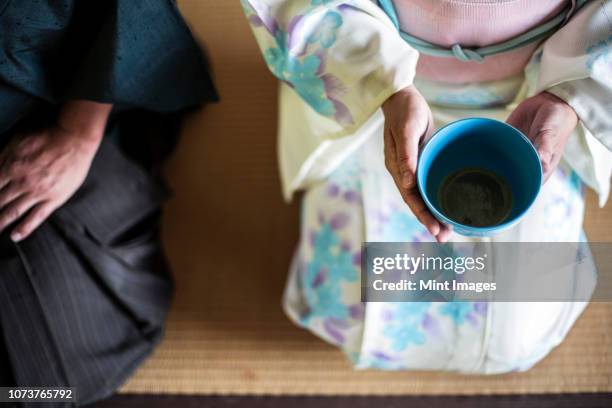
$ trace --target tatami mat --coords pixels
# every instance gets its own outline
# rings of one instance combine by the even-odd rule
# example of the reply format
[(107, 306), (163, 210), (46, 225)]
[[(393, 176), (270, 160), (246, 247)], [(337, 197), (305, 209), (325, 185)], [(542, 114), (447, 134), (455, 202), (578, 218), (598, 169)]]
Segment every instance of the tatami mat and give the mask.
[[(166, 243), (177, 279), (177, 292), (165, 340), (155, 354), (123, 388), (123, 392), (144, 393), (227, 394), (318, 394), (335, 395), (358, 394), (474, 394), (591, 392), (612, 391), (612, 304), (592, 304), (574, 327), (566, 341), (540, 364), (528, 372), (489, 377), (434, 373), (353, 371), (340, 352), (289, 323), (280, 310), (280, 298), (290, 257), (297, 238), (298, 208), (282, 202), (277, 172), (275, 140), (276, 83), (264, 66), (236, 0), (180, 0), (180, 6), (196, 33), (206, 44), (212, 57), (222, 102), (206, 108), (189, 119), (185, 127), (182, 143), (169, 166), (169, 176), (176, 194), (168, 208), (165, 225)], [(599, 211), (590, 195), (587, 224), (588, 236), (594, 241), (612, 241), (612, 206)]]

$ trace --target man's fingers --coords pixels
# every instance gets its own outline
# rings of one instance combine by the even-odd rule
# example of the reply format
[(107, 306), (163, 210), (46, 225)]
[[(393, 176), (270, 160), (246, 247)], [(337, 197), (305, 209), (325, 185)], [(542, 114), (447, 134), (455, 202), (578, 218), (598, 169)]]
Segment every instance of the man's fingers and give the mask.
[(16, 200), (16, 199), (24, 194), (23, 188), (18, 185), (12, 184), (8, 184), (4, 189), (0, 190), (0, 210), (1, 210), (10, 203)]
[(6, 151), (5, 149), (0, 155), (0, 191), (4, 188), (10, 183), (11, 179), (7, 170), (6, 162), (7, 158)]
[(39, 204), (33, 208), (18, 226), (14, 228), (11, 234), (11, 239), (15, 242), (19, 242), (25, 239), (33, 233), (51, 214), (54, 210), (54, 208), (49, 202)]
[(11, 180), (10, 178), (4, 171), (0, 170), (0, 190), (1, 190), (7, 187), (9, 184)]
[(0, 210), (0, 233), (8, 226), (16, 221), (20, 218), (37, 203), (37, 199), (29, 196), (23, 195), (18, 198)]

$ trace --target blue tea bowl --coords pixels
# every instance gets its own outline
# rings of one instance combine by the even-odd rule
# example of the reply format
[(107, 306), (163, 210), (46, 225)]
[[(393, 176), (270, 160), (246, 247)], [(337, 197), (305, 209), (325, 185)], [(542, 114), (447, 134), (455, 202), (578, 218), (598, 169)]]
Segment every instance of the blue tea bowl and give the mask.
[[(441, 222), (452, 226), (456, 233), (471, 237), (481, 237), (492, 236), (517, 224), (534, 202), (539, 193), (543, 178), (540, 159), (534, 147), (528, 138), (517, 129), (503, 122), (486, 118), (468, 118), (453, 122), (439, 129), (427, 142), (421, 152), (417, 168), (417, 182), (420, 193), (425, 203), (433, 215)], [(443, 183), (450, 175), (469, 168), (479, 168), (495, 174), (504, 180), (512, 193), (512, 202), (507, 216), (498, 225), (474, 226), (462, 224), (450, 218), (442, 211), (439, 199), (439, 193)]]

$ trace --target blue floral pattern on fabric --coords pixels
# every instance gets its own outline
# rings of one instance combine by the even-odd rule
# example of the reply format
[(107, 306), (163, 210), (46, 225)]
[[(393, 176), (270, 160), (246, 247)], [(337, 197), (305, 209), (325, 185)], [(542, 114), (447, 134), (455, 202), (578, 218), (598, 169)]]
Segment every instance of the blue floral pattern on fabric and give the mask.
[(328, 48), (336, 42), (336, 35), (338, 28), (343, 24), (342, 16), (336, 12), (331, 11), (326, 13), (321, 22), (321, 23), (307, 39), (308, 43), (319, 43), (324, 48)]
[(396, 357), (392, 356), (387, 353), (380, 351), (373, 351), (367, 356), (362, 357), (358, 362), (360, 366), (371, 368), (383, 370), (399, 370), (405, 368), (405, 364), (400, 360)]
[(341, 240), (338, 231), (346, 226), (350, 221), (347, 215), (343, 213), (337, 213), (327, 220), (321, 215), (320, 220), (320, 228), (312, 233), (310, 239), (313, 251), (312, 259), (307, 263), (305, 272), (302, 276), (302, 285), (309, 308), (308, 312), (302, 318), (302, 323), (306, 325), (312, 318), (323, 318), (325, 331), (340, 344), (343, 340), (342, 329), (348, 326), (346, 319), (352, 318), (361, 319), (360, 305), (347, 305), (342, 296), (342, 286), (344, 282), (356, 282), (359, 276), (358, 270), (359, 262), (359, 250), (354, 252), (347, 243)]
[(416, 218), (413, 214), (409, 213), (404, 209), (392, 212), (381, 224), (381, 239), (388, 242), (394, 242), (419, 241), (423, 239), (428, 240), (427, 231), (423, 226)]
[(362, 193), (361, 172), (362, 170), (359, 161), (354, 157), (350, 157), (345, 160), (343, 164), (328, 177), (326, 191), (329, 198), (341, 198), (348, 203), (362, 203)]
[(606, 39), (598, 42), (588, 47), (586, 50), (588, 57), (586, 63), (588, 69), (591, 72), (601, 71), (602, 73), (609, 72), (612, 76), (612, 34)]
[(476, 327), (478, 323), (477, 317), (486, 315), (487, 304), (483, 302), (448, 302), (442, 304), (439, 309), (440, 315), (450, 317), (455, 325), (459, 326), (468, 322)]
[[(244, 10), (251, 24), (256, 27), (264, 27), (274, 39), (275, 46), (263, 51), (265, 61), (275, 76), (292, 87), (305, 102), (321, 115), (333, 118), (341, 124), (353, 124), (353, 118), (345, 104), (340, 101), (340, 97), (346, 92), (346, 88), (340, 80), (325, 70), (327, 51), (337, 40), (337, 32), (344, 22), (341, 13), (333, 10), (319, 10), (327, 1), (312, 1), (313, 9), (307, 11), (303, 14), (296, 15), (287, 27), (281, 27), (265, 7), (255, 0), (241, 0)], [(343, 9), (339, 5), (338, 10)]]
[(421, 345), (425, 343), (426, 337), (423, 325), (426, 320), (427, 312), (431, 306), (431, 302), (406, 302), (395, 304), (395, 307), (386, 314), (385, 318), (388, 319), (387, 324), (383, 332), (384, 336), (390, 340), (392, 349), (397, 352), (404, 351), (409, 345)]
[(571, 170), (570, 179), (570, 183), (573, 188), (574, 191), (582, 198), (584, 195), (584, 185), (580, 177), (575, 171)]
[(553, 173), (549, 179), (548, 183), (553, 183), (550, 185), (562, 185), (566, 188), (559, 187), (552, 190), (551, 197), (547, 202), (543, 211), (548, 215), (543, 221), (550, 234), (562, 240), (571, 240), (571, 235), (566, 235), (573, 230), (572, 221), (576, 218), (572, 215), (577, 211), (579, 212), (583, 211), (584, 191), (584, 186), (578, 174), (572, 169), (561, 164)]

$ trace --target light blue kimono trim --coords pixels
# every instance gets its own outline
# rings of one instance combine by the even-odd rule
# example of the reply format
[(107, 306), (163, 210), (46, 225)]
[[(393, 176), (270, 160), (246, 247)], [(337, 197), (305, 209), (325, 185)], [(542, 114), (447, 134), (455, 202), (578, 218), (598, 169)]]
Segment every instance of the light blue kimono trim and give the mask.
[(581, 7), (590, 0), (577, 0), (568, 6), (556, 16), (550, 20), (522, 34), (503, 42), (484, 47), (476, 48), (472, 48), (464, 47), (459, 44), (455, 44), (450, 48), (445, 48), (418, 38), (407, 33), (401, 30), (399, 20), (392, 0), (378, 0), (379, 5), (386, 13), (390, 18), (404, 40), (421, 53), (432, 56), (443, 57), (453, 57), (461, 61), (466, 62), (470, 61), (482, 63), (486, 57), (511, 51), (539, 41), (549, 37), (553, 34)]

